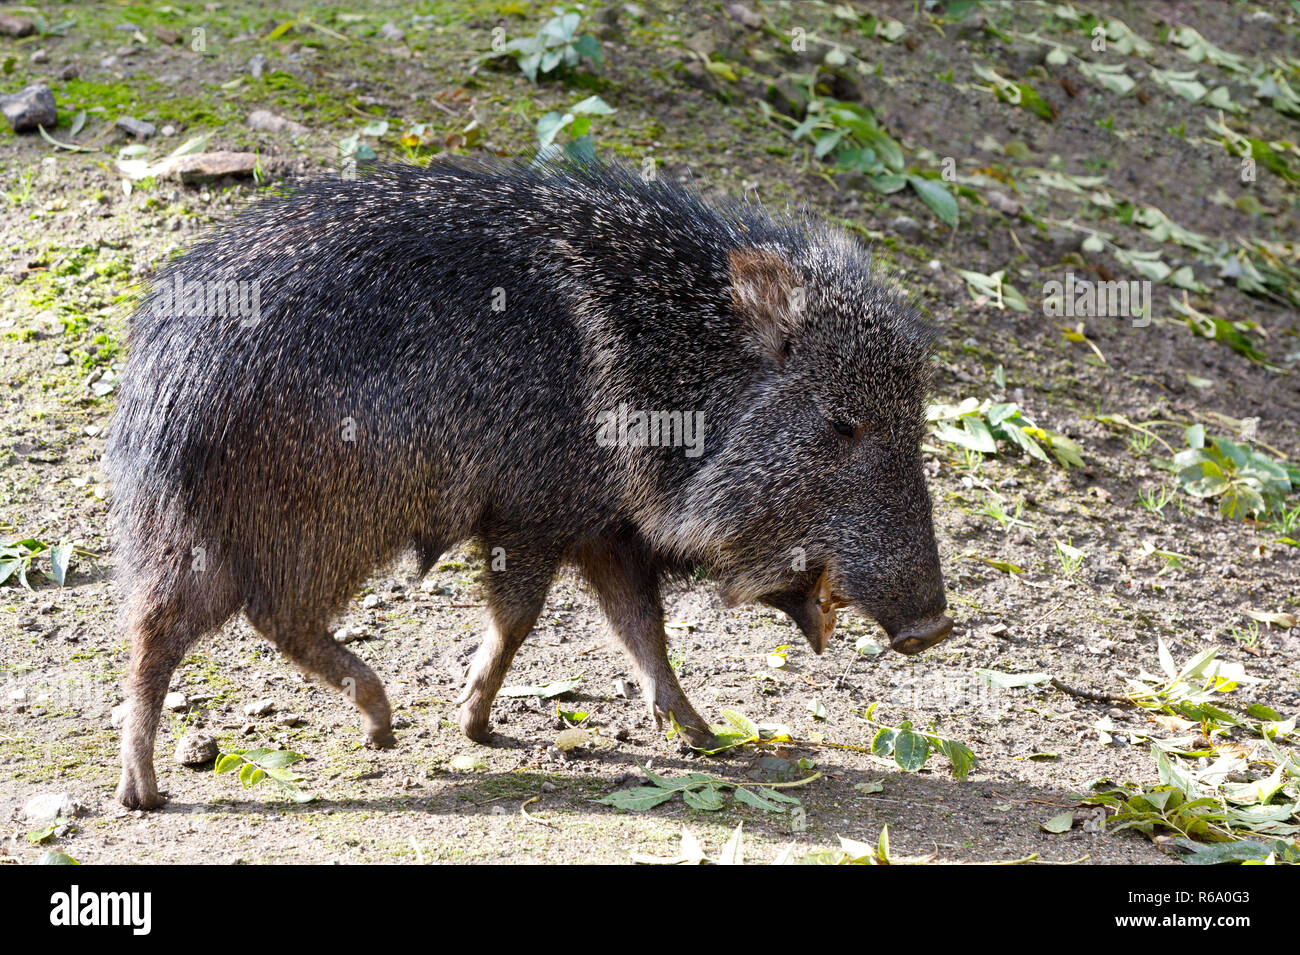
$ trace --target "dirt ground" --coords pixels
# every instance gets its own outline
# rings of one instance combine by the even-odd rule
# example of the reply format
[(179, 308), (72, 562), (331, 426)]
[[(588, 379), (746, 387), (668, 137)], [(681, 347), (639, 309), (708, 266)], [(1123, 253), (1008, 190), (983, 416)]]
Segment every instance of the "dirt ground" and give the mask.
[[(837, 846), (837, 836), (874, 843), (886, 824), (895, 855), (958, 862), (1021, 860), (1162, 864), (1178, 860), (1144, 835), (1085, 824), (1055, 833), (1042, 829), (1098, 780), (1159, 782), (1149, 738), (1166, 734), (1139, 709), (1068, 694), (1046, 684), (998, 690), (976, 672), (1047, 673), (1074, 687), (1118, 695), (1139, 671), (1158, 673), (1157, 639), (1180, 661), (1210, 646), (1256, 679), (1232, 697), (1294, 715), (1300, 708), (1300, 630), (1256, 625), (1244, 612), (1300, 612), (1300, 534), (1278, 519), (1228, 520), (1162, 470), (1191, 423), (1300, 461), (1300, 326), (1295, 285), (1252, 292), (1209, 262), (1219, 250), (1243, 248), (1296, 269), (1299, 119), (1252, 96), (1254, 70), (1279, 70), (1300, 90), (1300, 24), (1288, 3), (1076, 3), (1077, 13), (1124, 21), (1151, 49), (1109, 54), (1138, 84), (1124, 96), (1045, 56), (1059, 42), (1090, 58), (1088, 24), (1059, 15), (1054, 4), (992, 4), (958, 20), (920, 3), (586, 4), (582, 24), (602, 43), (604, 70), (533, 85), (513, 64), (475, 64), (499, 22), (511, 36), (534, 31), (552, 5), (539, 3), (226, 4), (47, 4), (0, 11), (43, 20), (46, 34), (0, 38), (3, 92), (47, 81), (60, 110), (51, 138), (99, 151), (61, 150), (35, 133), (1, 132), (0, 543), (31, 538), (81, 547), (62, 588), (38, 573), (0, 586), (0, 859), (35, 862), (52, 846), (82, 862), (627, 862), (633, 854), (674, 856), (684, 827), (714, 857), (740, 822), (751, 861)], [(150, 176), (125, 189), (117, 154), (135, 141), (113, 124), (126, 115), (157, 125), (143, 158), (156, 160), (196, 134), (211, 133), (209, 148), (256, 151), (265, 181), (342, 169), (339, 141), (382, 119), (390, 128), (364, 138), (382, 158), (403, 158), (402, 131), (426, 123), (436, 151), (522, 153), (534, 145), (537, 118), (595, 93), (618, 111), (593, 123), (596, 151), (638, 163), (647, 156), (710, 196), (747, 192), (774, 207), (799, 202), (852, 228), (941, 330), (935, 401), (1015, 400), (1029, 418), (1078, 442), (1085, 464), (1071, 469), (1007, 452), (984, 457), (932, 438), (926, 457), (949, 601), (959, 626), (950, 640), (917, 657), (855, 652), (855, 640), (885, 640), (873, 622), (849, 615), (827, 654), (815, 657), (786, 618), (762, 608), (725, 609), (706, 581), (675, 588), (668, 599), (672, 658), (689, 698), (713, 722), (726, 710), (787, 727), (795, 742), (702, 758), (682, 751), (620, 687), (632, 674), (580, 584), (560, 579), (507, 681), (519, 685), (579, 679), (561, 699), (501, 698), (493, 709), (498, 746), (473, 745), (456, 729), (454, 699), (481, 632), (477, 571), (465, 553), (448, 554), (422, 583), (409, 560), (379, 571), (338, 623), (361, 637), (349, 645), (383, 678), (397, 712), (397, 749), (362, 749), (355, 711), (332, 691), (304, 680), (240, 619), (203, 642), (177, 672), (156, 755), (165, 810), (129, 813), (116, 804), (117, 732), (111, 721), (128, 652), (118, 627), (101, 458), (130, 307), (152, 269), (258, 194), (251, 178), (193, 185)], [(856, 172), (836, 172), (764, 109), (789, 114), (785, 91), (816, 69), (825, 90), (868, 107), (920, 169), (954, 158), (961, 224), (952, 231), (910, 189), (881, 195)], [(1043, 284), (1066, 276), (1136, 278), (1129, 251), (1157, 251), (1193, 288), (1157, 283), (1149, 326), (1118, 318), (1054, 319), (1042, 311)], [(679, 797), (639, 813), (596, 802), (641, 777), (641, 767), (665, 775), (704, 771), (728, 781), (796, 781), (803, 812), (689, 808)], [(173, 758), (180, 734), (208, 730), (224, 752), (262, 746), (295, 751), (306, 803)], [(862, 717), (874, 701), (876, 722), (921, 728), (969, 746), (979, 765), (962, 781), (937, 754), (917, 773), (867, 752), (875, 730)], [(1247, 183), (1207, 120), (1273, 144), (1282, 161)], [(1236, 325), (1263, 354), (1261, 362), (1191, 330), (1170, 299)], [(23, 808), (40, 794), (67, 794), (77, 814), (41, 845)], [(1245, 73), (1186, 57), (1167, 37), (1184, 25), (1248, 62)], [(1005, 275), (1030, 303), (1024, 312), (973, 296), (958, 270)], [(1242, 112), (1184, 99), (1155, 77), (1192, 69)], [(975, 67), (1034, 85), (1052, 118), (997, 98)], [(1131, 215), (1148, 205), (1207, 241), (1201, 252)], [(584, 745), (561, 751), (559, 710), (588, 712)], [(301, 135), (250, 128), (248, 114), (260, 108), (307, 127)], [(867, 33), (867, 13), (900, 22), (896, 39)], [(1059, 542), (1084, 552), (1077, 566), (1061, 556)], [(788, 644), (787, 665), (770, 666), (771, 652)], [(794, 29), (808, 37), (806, 52), (790, 49)], [(1113, 423), (1121, 415), (1157, 437)]]

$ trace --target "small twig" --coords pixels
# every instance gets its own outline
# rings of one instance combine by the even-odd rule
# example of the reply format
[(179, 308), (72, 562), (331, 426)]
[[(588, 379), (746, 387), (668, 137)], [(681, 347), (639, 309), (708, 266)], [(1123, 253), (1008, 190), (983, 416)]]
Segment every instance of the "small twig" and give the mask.
[(520, 807), (520, 812), (524, 819), (530, 822), (553, 829), (557, 828), (554, 824), (533, 816), (526, 811), (526, 807), (531, 804), (540, 800), (540, 796), (535, 795), (522, 803)]
[(1063, 600), (1054, 606), (1027, 625), (1026, 629), (1034, 626), (1044, 621), (1055, 613), (1064, 606), (1067, 601)]
[(1022, 254), (1028, 255), (1021, 243), (1014, 229), (1008, 227), (1008, 230), (1016, 246)]
[(1108, 702), (1132, 706), (1138, 705), (1126, 696), (1088, 689), (1073, 687), (1054, 677), (1049, 680), (1050, 685), (1069, 695), (1096, 702)]
[(486, 603), (450, 603), (443, 606), (454, 608), (481, 608), (486, 606)]
[[(1058, 803), (1046, 800), (1035, 798), (1028, 798), (1028, 802), (1060, 808), (1076, 809), (1080, 808), (1078, 803), (1071, 805)], [(1007, 799), (1015, 799), (1020, 797), (1017, 797), (996, 791), (991, 792), (995, 797)]]
[(833, 689), (844, 689), (844, 681), (857, 659), (861, 654), (855, 649), (843, 671), (837, 676), (833, 684)]
[(790, 738), (791, 745), (838, 749), (867, 753), (869, 754), (873, 752), (870, 747), (824, 741), (819, 742), (802, 739)]

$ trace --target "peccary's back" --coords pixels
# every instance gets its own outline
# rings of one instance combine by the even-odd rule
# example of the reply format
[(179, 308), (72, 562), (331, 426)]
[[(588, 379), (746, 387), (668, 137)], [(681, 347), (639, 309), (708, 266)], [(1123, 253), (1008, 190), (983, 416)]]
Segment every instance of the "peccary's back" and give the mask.
[[(336, 537), (374, 537), (386, 549), (426, 527), (453, 539), (470, 535), (485, 519), (589, 525), (617, 518), (622, 478), (593, 438), (593, 411), (627, 398), (652, 408), (706, 408), (714, 421), (728, 416), (750, 376), (736, 347), (726, 289), (726, 252), (741, 239), (798, 242), (797, 231), (742, 212), (717, 213), (680, 188), (644, 184), (621, 169), (568, 173), (519, 167), (391, 166), (360, 179), (313, 182), (286, 196), (261, 201), (165, 270), (131, 322), (130, 353), (106, 457), (115, 492), (115, 514), (128, 563), (145, 535), (207, 535), (269, 549), (291, 528), (327, 525)], [(239, 291), (245, 311), (184, 304), (194, 288)], [(665, 455), (657, 467), (685, 469), (691, 462)], [(641, 368), (613, 367), (615, 352)]]

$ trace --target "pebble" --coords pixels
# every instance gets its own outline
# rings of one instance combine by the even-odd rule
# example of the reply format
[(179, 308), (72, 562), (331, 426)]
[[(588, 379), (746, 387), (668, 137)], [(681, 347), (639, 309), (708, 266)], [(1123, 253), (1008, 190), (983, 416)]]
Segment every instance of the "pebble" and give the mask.
[(165, 697), (163, 703), (164, 709), (171, 711), (180, 711), (186, 708), (187, 704), (187, 699), (184, 693), (177, 692), (169, 692)]
[(183, 735), (178, 744), (175, 754), (176, 761), (182, 765), (189, 766), (201, 766), (215, 759), (219, 752), (217, 742), (211, 734), (203, 731), (194, 731)]
[(35, 25), (34, 21), (25, 17), (15, 16), (4, 12), (0, 17), (0, 33), (14, 38), (28, 36), (35, 32)]
[(276, 133), (288, 133), (294, 136), (300, 136), (308, 133), (308, 128), (302, 124), (291, 121), (265, 110), (255, 110), (247, 116), (247, 123), (250, 128)]
[(914, 240), (919, 238), (921, 233), (921, 226), (918, 221), (908, 216), (899, 216), (891, 220), (888, 227), (892, 231), (910, 240)]
[(70, 818), (79, 814), (82, 809), (67, 792), (40, 794), (29, 799), (24, 805), (22, 812), (24, 820), (33, 823), (48, 823), (59, 817)]
[(226, 177), (251, 177), (260, 161), (256, 154), (228, 151), (217, 151), (203, 153), (174, 156), (158, 162), (156, 174), (158, 179), (177, 179), (187, 184), (201, 184)]
[(155, 124), (129, 116), (123, 116), (116, 121), (115, 126), (137, 140), (146, 140), (155, 135), (157, 131)]
[(405, 33), (393, 23), (391, 21), (383, 24), (379, 32), (380, 36), (388, 40), (395, 42), (401, 42), (405, 40)]
[(344, 626), (335, 631), (334, 638), (339, 644), (347, 644), (367, 637), (368, 633), (361, 628)]
[(274, 708), (274, 702), (269, 698), (265, 698), (246, 705), (243, 711), (247, 716), (261, 716), (266, 715), (272, 712)]
[(989, 206), (1004, 214), (1011, 216), (1018, 216), (1021, 211), (1021, 204), (1009, 195), (995, 190), (985, 190), (983, 195)]
[(45, 83), (34, 83), (13, 94), (0, 96), (0, 110), (16, 132), (33, 131), (40, 125), (53, 130), (57, 120), (57, 110), (53, 94)]

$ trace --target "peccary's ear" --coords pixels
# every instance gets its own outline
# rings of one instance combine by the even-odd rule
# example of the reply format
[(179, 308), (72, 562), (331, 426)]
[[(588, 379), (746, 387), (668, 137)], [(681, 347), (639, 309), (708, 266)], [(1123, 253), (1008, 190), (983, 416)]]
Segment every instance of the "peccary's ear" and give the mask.
[(729, 253), (729, 270), (732, 300), (744, 327), (749, 331), (756, 349), (763, 356), (784, 364), (789, 342), (803, 322), (803, 289), (795, 271), (788, 261), (775, 251), (755, 246), (736, 248)]

